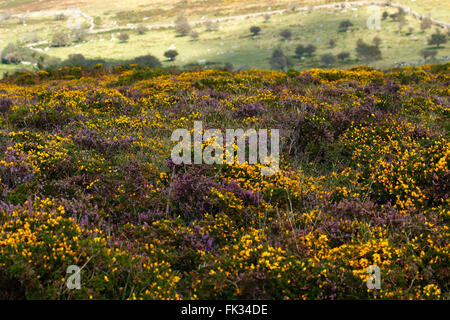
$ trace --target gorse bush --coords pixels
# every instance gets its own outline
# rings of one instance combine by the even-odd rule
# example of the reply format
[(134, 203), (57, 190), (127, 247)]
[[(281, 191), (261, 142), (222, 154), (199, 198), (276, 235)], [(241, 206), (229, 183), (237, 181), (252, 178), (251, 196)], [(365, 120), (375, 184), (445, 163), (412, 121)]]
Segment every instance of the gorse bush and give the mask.
[[(88, 68), (73, 65), (36, 73), (9, 74), (0, 84), (0, 298), (9, 299), (448, 299), (450, 290), (448, 278), (450, 153), (448, 100), (449, 64), (399, 68), (383, 71), (363, 66), (345, 70), (312, 69), (304, 72), (197, 70), (191, 71), (143, 68), (136, 64), (158, 64), (153, 56), (145, 56), (132, 65), (105, 66), (96, 64)], [(203, 121), (203, 129), (280, 129), (280, 168), (273, 176), (261, 176), (260, 166), (247, 163), (175, 164), (171, 159), (173, 131), (180, 128), (191, 130), (197, 120)], [(80, 290), (69, 290), (67, 268), (72, 265), (82, 266)], [(381, 290), (368, 290), (366, 284), (370, 265), (380, 266)], [(288, 64), (282, 50), (274, 52), (274, 66), (284, 70)], [(89, 64), (89, 59), (76, 55), (69, 59)], [(215, 141), (202, 142), (204, 149)]]

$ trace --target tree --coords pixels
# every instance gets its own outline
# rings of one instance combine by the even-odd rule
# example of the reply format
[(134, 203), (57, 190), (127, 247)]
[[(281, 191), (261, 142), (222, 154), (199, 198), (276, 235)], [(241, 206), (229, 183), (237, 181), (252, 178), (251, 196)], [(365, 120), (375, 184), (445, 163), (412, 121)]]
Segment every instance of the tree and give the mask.
[(13, 63), (18, 63), (22, 60), (21, 59), (17, 59), (15, 58), (20, 57), (20, 50), (15, 44), (11, 43), (9, 43), (3, 50), (1, 54), (1, 57), (2, 63), (6, 64)]
[(374, 45), (370, 45), (366, 44), (363, 40), (359, 39), (357, 43), (356, 51), (357, 53), (357, 57), (367, 63), (378, 60), (381, 60), (382, 58), (380, 49), (376, 46)]
[(430, 40), (429, 38), (428, 43), (430, 45), (436, 45), (437, 48), (439, 48), (441, 44), (443, 44), (447, 42), (446, 35), (442, 33), (440, 33), (439, 29), (436, 29), (436, 31), (433, 35), (432, 33)]
[(68, 58), (66, 61), (66, 63), (72, 66), (84, 66), (86, 61), (85, 57), (81, 54), (69, 54)]
[(431, 28), (432, 24), (431, 18), (427, 16), (428, 17), (423, 17), (423, 19), (421, 21), (420, 27), (423, 33), (426, 29), (427, 29)]
[(305, 47), (305, 46), (301, 44), (297, 46), (295, 50), (296, 55), (301, 56), (299, 57), (306, 55), (311, 56), (314, 51), (315, 53), (316, 48), (315, 46), (310, 44)]
[(261, 30), (262, 29), (258, 26), (252, 26), (251, 28), (250, 26), (250, 31), (253, 35), (254, 36), (258, 35)]
[(338, 54), (337, 57), (339, 60), (343, 61), (349, 58), (350, 57), (350, 53), (346, 52), (342, 52)]
[(430, 56), (433, 60), (436, 57), (437, 53), (437, 51), (425, 49), (422, 49), (424, 50), (420, 50), (422, 51), (420, 52), (424, 59), (425, 60), (427, 60)]
[(336, 45), (336, 41), (334, 39), (330, 39), (329, 42), (329, 46), (330, 48), (334, 48)]
[(175, 29), (177, 33), (183, 36), (186, 36), (191, 30), (191, 28), (186, 17), (182, 16), (180, 16), (176, 19), (175, 24)]
[(316, 51), (316, 47), (314, 45), (310, 44), (307, 47), (306, 45), (305, 51), (306, 49), (306, 53), (309, 57), (310, 56)]
[(54, 20), (57, 21), (62, 21), (66, 20), (66, 16), (62, 13), (55, 15)]
[(128, 33), (124, 32), (121, 32), (118, 36), (119, 40), (122, 42), (126, 42), (129, 38), (129, 37)]
[(26, 43), (35, 43), (39, 41), (39, 35), (33, 32), (34, 33), (29, 33), (24, 36), (23, 38), (23, 42)]
[(382, 39), (377, 36), (375, 36), (372, 41), (375, 46), (378, 47), (380, 46)]
[(204, 25), (206, 29), (206, 31), (210, 32), (211, 31), (217, 31), (218, 29), (218, 23), (216, 22), (214, 22), (210, 20), (209, 20), (205, 22), (204, 21)]
[(407, 14), (406, 13), (403, 8), (399, 7), (396, 13), (391, 14), (389, 15), (390, 17), (393, 21), (397, 21), (398, 22), (402, 15), (403, 17)]
[(52, 37), (51, 46), (55, 47), (59, 47), (67, 45), (69, 43), (69, 39), (66, 32), (56, 32)]
[(336, 61), (335, 57), (331, 54), (329, 53), (321, 55), (321, 59), (322, 63), (326, 66), (329, 66), (335, 63)]
[(223, 67), (224, 70), (227, 71), (232, 71), (233, 69), (233, 64), (229, 62), (226, 62)]
[(264, 22), (265, 22), (269, 21), (271, 16), (269, 15), (271, 14), (265, 14), (264, 17)]
[(7, 54), (6, 55), (3, 60), (5, 64), (19, 64), (22, 60), (21, 54), (17, 51), (16, 52), (12, 52)]
[(400, 33), (402, 29), (407, 23), (406, 20), (406, 13), (405, 15), (404, 11), (399, 11), (399, 13), (397, 17), (398, 24), (399, 30)]
[(165, 52), (164, 55), (166, 57), (171, 61), (175, 61), (176, 57), (177, 55), (178, 57), (178, 52), (175, 50), (169, 50)]
[(288, 29), (287, 29), (280, 31), (280, 36), (285, 40), (289, 40), (292, 36), (292, 32)]
[(85, 40), (87, 36), (87, 31), (83, 28), (77, 28), (72, 30), (72, 36), (75, 42), (80, 42)]
[(306, 53), (306, 49), (304, 45), (301, 44), (296, 47), (295, 52), (297, 56), (301, 57)]
[(298, 8), (299, 7), (297, 3), (292, 3), (290, 6), (290, 10), (293, 12), (295, 12)]
[(161, 62), (155, 57), (149, 54), (150, 55), (139, 56), (135, 58), (131, 61), (132, 64), (136, 64), (140, 66), (141, 67), (149, 67), (154, 69), (157, 68), (161, 67)]
[(287, 71), (288, 68), (291, 64), (289, 58), (284, 55), (283, 51), (279, 48), (278, 48), (273, 51), (273, 52), (272, 56), (270, 60), (270, 64), (272, 68), (278, 70)]
[(200, 35), (199, 32), (198, 32), (194, 30), (192, 32), (191, 30), (190, 37), (194, 40), (198, 39)]
[(387, 19), (389, 15), (387, 11), (384, 11), (382, 15), (382, 20), (386, 20)]
[(102, 24), (102, 18), (100, 16), (96, 16), (93, 21), (95, 26), (98, 27), (100, 27)]
[(138, 25), (136, 29), (137, 33), (140, 35), (141, 35), (145, 34), (148, 30), (148, 28), (143, 25)]
[(349, 31), (348, 30), (349, 28), (353, 26), (353, 24), (350, 20), (346, 19), (348, 20), (343, 20), (339, 25), (339, 30), (343, 32)]

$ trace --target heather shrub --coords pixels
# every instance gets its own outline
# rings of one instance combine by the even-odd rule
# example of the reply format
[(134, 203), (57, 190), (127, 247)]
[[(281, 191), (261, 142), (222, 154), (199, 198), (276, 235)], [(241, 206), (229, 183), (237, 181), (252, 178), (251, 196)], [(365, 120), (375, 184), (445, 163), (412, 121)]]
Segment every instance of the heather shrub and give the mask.
[[(305, 71), (241, 70), (205, 69), (198, 67), (188, 70), (142, 68), (138, 65), (97, 66), (77, 55), (72, 60), (82, 60), (90, 66), (71, 66), (32, 73), (7, 74), (0, 86), (0, 297), (7, 299), (384, 299), (445, 299), (448, 295), (447, 223), (449, 211), (448, 70), (449, 64), (399, 68), (382, 71), (364, 65), (344, 70), (313, 69)], [(192, 129), (193, 122), (202, 120), (204, 129), (280, 129), (280, 169), (272, 175), (261, 175), (261, 164), (175, 164), (171, 159), (171, 134), (178, 128)], [(81, 290), (67, 290), (67, 267), (72, 264), (83, 266)], [(366, 284), (369, 265), (380, 265), (382, 290), (368, 290)]]
[(4, 113), (8, 112), (13, 104), (13, 100), (11, 98), (5, 97), (0, 97), (0, 113)]
[(201, 218), (208, 209), (208, 203), (207, 199), (212, 187), (216, 185), (215, 181), (201, 172), (186, 172), (184, 173), (180, 172), (174, 176), (170, 186), (167, 191), (169, 199), (171, 200), (174, 212), (178, 215), (181, 215), (184, 219), (189, 220)]

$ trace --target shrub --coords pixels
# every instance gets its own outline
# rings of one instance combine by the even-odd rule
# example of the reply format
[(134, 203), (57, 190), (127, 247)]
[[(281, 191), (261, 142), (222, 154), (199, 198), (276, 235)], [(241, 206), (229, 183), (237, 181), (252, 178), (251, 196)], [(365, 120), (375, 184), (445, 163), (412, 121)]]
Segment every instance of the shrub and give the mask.
[(85, 40), (87, 36), (87, 32), (86, 29), (82, 28), (77, 28), (72, 30), (72, 36), (75, 42), (80, 42)]
[(438, 52), (434, 50), (422, 49), (424, 50), (420, 50), (422, 51), (420, 52), (424, 59), (427, 60), (430, 56), (433, 60), (436, 57), (437, 53)]
[(307, 55), (310, 56), (316, 51), (316, 47), (314, 45), (310, 44), (306, 46), (305, 50)]
[(262, 29), (258, 26), (252, 26), (251, 28), (250, 26), (250, 31), (254, 37), (255, 36), (258, 35), (261, 30)]
[(7, 53), (3, 60), (5, 64), (17, 64), (21, 63), (22, 59), (22, 58), (19, 52), (18, 51), (14, 51), (16, 52)]
[(217, 31), (218, 27), (218, 23), (216, 22), (210, 21), (212, 20), (206, 20), (208, 21), (204, 22), (204, 25), (206, 29), (206, 31), (210, 32), (211, 31)]
[(35, 43), (39, 41), (39, 36), (35, 33), (28, 33), (30, 34), (26, 34), (23, 38), (23, 42), (26, 43)]
[(336, 45), (336, 41), (334, 39), (330, 39), (328, 43), (330, 48), (334, 48)]
[(183, 36), (186, 36), (191, 30), (191, 28), (186, 17), (182, 16), (179, 16), (175, 22), (175, 29), (177, 33)]
[(263, 104), (258, 102), (256, 103), (250, 103), (239, 101), (236, 104), (236, 110), (234, 113), (234, 117), (236, 118), (243, 119), (249, 117), (254, 117), (261, 116), (263, 113), (267, 111)]
[(122, 42), (126, 42), (129, 38), (129, 34), (125, 32), (121, 32), (118, 36), (119, 40)]
[(425, 17), (421, 20), (420, 27), (422, 31), (423, 32), (428, 29), (431, 28), (432, 24), (431, 18), (429, 17)]
[(60, 14), (55, 15), (54, 20), (57, 21), (62, 21), (66, 20), (66, 16), (62, 13)]
[(176, 57), (177, 55), (178, 57), (178, 52), (175, 50), (169, 50), (165, 52), (164, 55), (166, 57), (171, 61), (175, 61)]
[(322, 63), (326, 66), (329, 66), (335, 63), (336, 59), (335, 58), (332, 54), (329, 53), (321, 55), (321, 59)]
[(284, 55), (283, 51), (279, 48), (278, 48), (273, 51), (273, 52), (272, 56), (270, 60), (270, 64), (272, 68), (278, 70), (287, 71), (288, 67), (292, 64), (291, 63), (288, 57)]
[(431, 45), (436, 45), (437, 48), (439, 48), (441, 44), (443, 44), (447, 42), (446, 35), (440, 32), (439, 29), (436, 29), (436, 31), (431, 37), (428, 41), (428, 44)]
[(157, 58), (152, 55), (149, 54), (149, 55), (140, 56), (135, 58), (132, 60), (131, 59), (131, 64), (136, 64), (141, 67), (147, 67), (155, 69), (161, 67), (161, 63)]
[(100, 27), (102, 24), (102, 18), (100, 16), (96, 16), (95, 18), (94, 16), (94, 24), (96, 27)]
[(11, 98), (5, 97), (1, 97), (0, 95), (0, 113), (5, 113), (10, 110), (10, 109), (13, 104), (13, 100)]
[(82, 54), (70, 54), (68, 57), (67, 63), (70, 65), (75, 66), (85, 66), (86, 59), (85, 58)]
[(140, 35), (141, 35), (145, 34), (148, 30), (148, 28), (143, 25), (138, 25), (136, 29), (137, 33)]
[(301, 57), (302, 56), (306, 53), (305, 46), (301, 44), (297, 46), (295, 50), (296, 55)]
[(292, 35), (292, 34), (291, 30), (287, 29), (280, 31), (280, 35), (284, 40), (288, 40), (291, 39)]
[(367, 63), (378, 60), (382, 59), (380, 50), (377, 46), (373, 45), (374, 46), (366, 44), (363, 40), (359, 39), (357, 43), (357, 47), (356, 50), (358, 58), (359, 58)]
[(343, 61), (349, 58), (350, 57), (350, 53), (346, 52), (342, 52), (338, 54), (337, 57), (339, 60)]
[(207, 203), (206, 198), (209, 194), (212, 187), (217, 184), (209, 177), (205, 175), (200, 171), (193, 170), (184, 174), (179, 173), (174, 176), (173, 181), (168, 192), (172, 201), (176, 211), (185, 219), (189, 221), (203, 216), (207, 208)]
[(378, 47), (380, 46), (382, 39), (377, 36), (375, 36), (372, 41), (375, 46)]
[(198, 39), (200, 35), (199, 32), (198, 32), (194, 30), (192, 32), (191, 30), (190, 36), (193, 40)]
[(300, 44), (300, 45), (297, 46), (295, 50), (296, 55), (301, 57), (302, 56), (306, 55), (311, 56), (314, 51), (315, 53), (316, 48), (315, 46), (310, 44), (305, 47), (305, 46)]
[(339, 30), (343, 32), (348, 31), (346, 30), (350, 30), (348, 29), (353, 26), (353, 24), (350, 20), (346, 19), (348, 20), (341, 21), (339, 25)]
[(405, 26), (407, 22), (406, 21), (406, 14), (402, 8), (399, 8), (399, 10), (396, 19), (398, 23), (399, 31), (401, 31), (403, 27), (404, 26)]
[(68, 45), (69, 41), (69, 38), (66, 32), (63, 31), (55, 33), (52, 37), (51, 44), (51, 46), (56, 47), (60, 47)]

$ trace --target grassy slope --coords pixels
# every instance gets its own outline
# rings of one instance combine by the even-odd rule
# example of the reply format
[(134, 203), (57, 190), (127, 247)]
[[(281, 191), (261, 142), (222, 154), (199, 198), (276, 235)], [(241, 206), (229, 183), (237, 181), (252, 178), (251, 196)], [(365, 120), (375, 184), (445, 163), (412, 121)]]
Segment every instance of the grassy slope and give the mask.
[[(280, 46), (293, 57), (295, 48), (300, 43), (306, 44), (313, 43), (318, 48), (315, 57), (303, 60), (294, 59), (294, 68), (299, 69), (314, 67), (320, 65), (320, 55), (329, 52), (335, 54), (345, 50), (352, 53), (351, 59), (343, 64), (336, 64), (335, 67), (348, 67), (362, 62), (356, 61), (353, 53), (356, 40), (362, 38), (369, 41), (376, 35), (383, 39), (381, 47), (383, 54), (383, 60), (372, 64), (377, 67), (391, 67), (395, 62), (420, 60), (419, 51), (427, 46), (426, 41), (432, 31), (420, 33), (418, 21), (408, 18), (408, 25), (403, 28), (403, 32), (399, 36), (397, 24), (390, 21), (383, 21), (381, 31), (371, 31), (366, 28), (368, 13), (366, 8), (360, 8), (356, 11), (341, 12), (329, 10), (323, 10), (310, 13), (293, 13), (272, 16), (267, 24), (262, 17), (222, 23), (218, 32), (205, 32), (203, 27), (196, 28), (201, 34), (199, 40), (193, 41), (188, 37), (177, 37), (173, 29), (163, 30), (154, 30), (144, 35), (137, 35), (135, 31), (130, 31), (130, 40), (126, 43), (121, 43), (117, 40), (109, 40), (117, 37), (117, 33), (109, 33), (90, 36), (86, 42), (61, 48), (49, 48), (47, 54), (64, 59), (71, 53), (81, 53), (87, 57), (119, 59), (129, 58), (150, 53), (164, 61), (163, 54), (171, 45), (175, 45), (180, 54), (177, 64), (181, 65), (204, 59), (208, 61), (229, 62), (238, 67), (270, 68), (268, 62), (273, 48)], [(56, 21), (48, 17), (29, 19), (26, 26), (18, 23), (14, 19), (6, 21), (2, 28), (11, 31), (1, 38), (0, 48), (12, 41), (32, 32), (38, 34), (40, 39), (48, 40), (55, 31), (66, 27), (66, 21)], [(186, 12), (193, 20), (199, 20), (203, 4), (196, 2), (186, 7), (171, 7), (175, 1), (170, 1), (158, 8), (165, 10), (166, 16), (156, 14), (143, 21), (138, 14), (131, 13), (129, 17), (147, 24), (172, 22), (175, 15), (182, 11)], [(118, 20), (116, 14), (124, 5), (120, 1), (109, 11), (102, 11), (98, 2), (94, 1), (84, 9), (91, 15), (103, 12), (101, 28), (112, 26), (111, 21), (124, 25), (129, 22), (127, 14), (122, 20)], [(270, 9), (266, 3), (256, 3), (249, 1), (240, 7), (235, 3), (225, 3), (211, 12), (217, 16), (225, 12), (231, 15)], [(337, 33), (337, 25), (344, 19), (351, 19), (356, 26), (352, 33)], [(293, 31), (293, 39), (288, 42), (280, 41), (279, 32), (287, 27)], [(257, 38), (250, 37), (248, 30), (251, 25), (260, 25), (263, 30)], [(140, 1), (133, 1), (129, 8), (136, 7), (140, 9), (135, 12), (155, 8), (157, 4), (145, 8)], [(415, 10), (420, 7), (427, 12), (431, 5), (422, 6), (422, 1), (415, 1), (411, 7)], [(278, 1), (269, 6), (271, 10), (288, 5), (286, 1)], [(439, 49), (438, 57), (450, 56), (450, 48)], [(328, 39), (336, 39), (338, 44), (333, 50), (328, 47)], [(414, 28), (414, 38), (405, 34), (410, 26)], [(449, 10), (439, 10), (445, 14)], [(6, 70), (0, 65), (1, 72)], [(47, 45), (43, 45), (41, 49), (45, 49)]]

